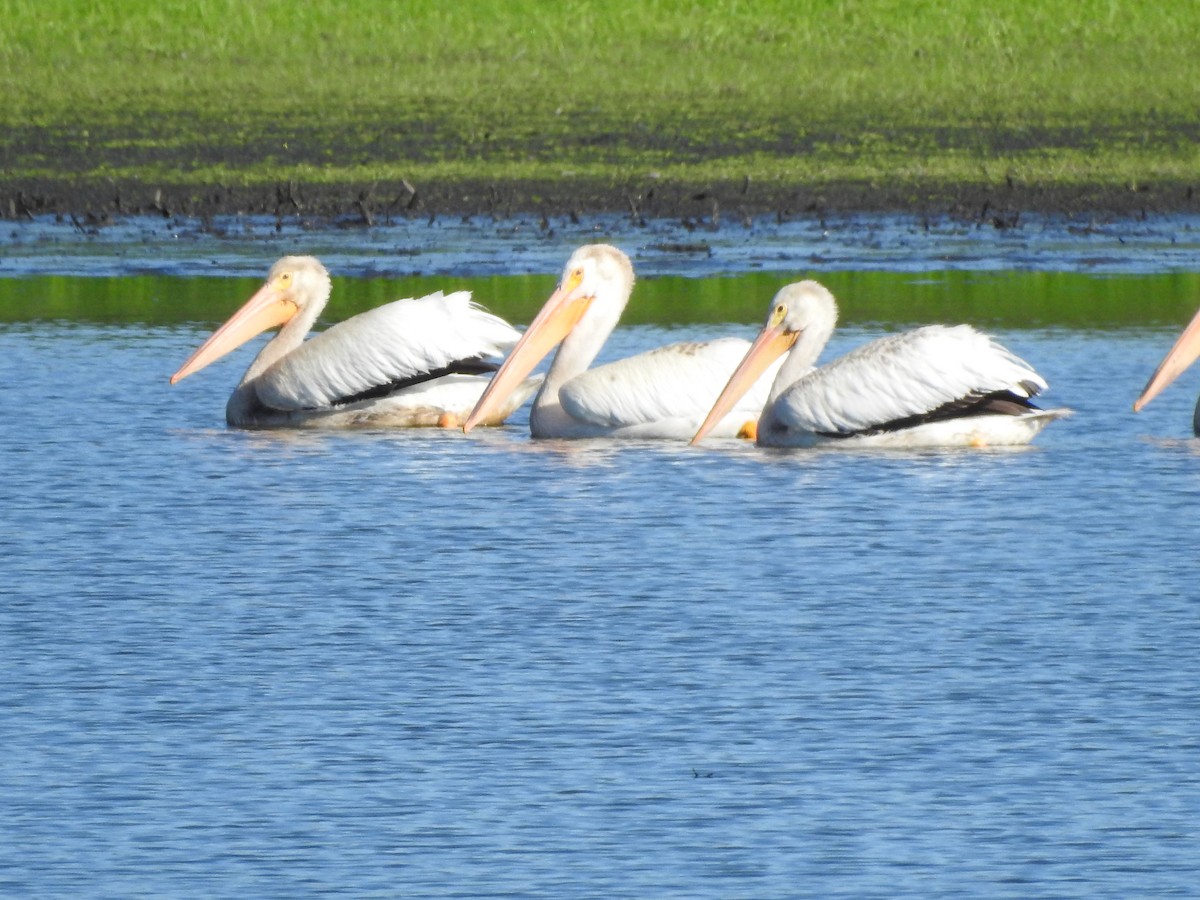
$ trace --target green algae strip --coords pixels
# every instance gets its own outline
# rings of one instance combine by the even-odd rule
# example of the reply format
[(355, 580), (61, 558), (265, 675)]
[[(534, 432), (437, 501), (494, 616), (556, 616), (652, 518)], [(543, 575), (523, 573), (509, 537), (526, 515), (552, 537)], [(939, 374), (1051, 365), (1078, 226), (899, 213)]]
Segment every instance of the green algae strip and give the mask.
[[(969, 322), (979, 327), (1015, 329), (1055, 327), (1097, 329), (1163, 327), (1173, 332), (1192, 315), (1200, 288), (1200, 275), (1189, 273), (1107, 276), (1037, 272), (904, 274), (892, 272), (850, 271), (821, 273), (817, 276), (841, 298), (841, 323), (886, 329), (932, 322)], [(204, 332), (218, 325), (262, 284), (258, 278), (206, 278), (140, 275), (117, 278), (54, 276), (0, 280), (0, 325), (27, 322), (142, 324), (157, 326), (188, 325)], [(747, 335), (761, 322), (771, 296), (792, 277), (774, 272), (699, 279), (675, 276), (640, 280), (622, 322), (626, 325), (684, 326), (701, 324), (741, 323)], [(528, 322), (554, 288), (554, 275), (448, 279), (444, 276), (404, 278), (335, 278), (333, 295), (323, 318), (323, 326), (401, 297), (420, 296), (442, 288), (467, 289), (490, 310), (514, 322)]]
[(1036, 0), (1004, 5), (972, 0), (826, 0), (822, 2), (548, 2), (485, 0), (469, 3), (376, 0), (331, 4), (228, 0), (0, 0), (0, 178), (132, 179), (163, 184), (361, 183), (376, 180), (614, 180), (655, 175), (681, 182), (952, 182), (1137, 185), (1158, 180), (1186, 184), (1200, 179), (1200, 54), (1200, 3), (1152, 4), (1121, 0)]

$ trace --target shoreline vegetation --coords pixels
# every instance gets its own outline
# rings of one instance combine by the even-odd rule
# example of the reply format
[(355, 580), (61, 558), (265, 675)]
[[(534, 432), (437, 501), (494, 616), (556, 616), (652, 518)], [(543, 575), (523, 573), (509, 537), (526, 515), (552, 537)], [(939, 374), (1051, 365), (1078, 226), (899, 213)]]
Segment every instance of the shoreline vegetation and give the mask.
[(54, 213), (98, 224), (123, 215), (207, 217), (242, 213), (370, 225), (396, 217), (629, 214), (632, 219), (677, 218), (717, 225), (769, 214), (783, 217), (860, 212), (947, 215), (1010, 227), (1026, 212), (1099, 217), (1194, 212), (1200, 207), (1200, 120), (1195, 116), (1200, 69), (1189, 35), (1200, 33), (1200, 8), (1187, 4), (1144, 5), (1130, 0), (1032, 1), (998, 11), (980, 0), (826, 2), (687, 2), (483, 0), (473, 4), (363, 0), (351, 16), (334, 8), (311, 8), (298, 15), (293, 4), (228, 0), (136, 0), (80, 5), (69, 0), (6, 0), (0, 60), (0, 216), (16, 220)]

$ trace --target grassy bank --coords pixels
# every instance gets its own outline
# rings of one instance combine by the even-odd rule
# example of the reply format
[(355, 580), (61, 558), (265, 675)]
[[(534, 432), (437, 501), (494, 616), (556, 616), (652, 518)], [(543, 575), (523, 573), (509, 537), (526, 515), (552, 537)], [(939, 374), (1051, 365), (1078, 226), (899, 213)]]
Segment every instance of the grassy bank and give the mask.
[(303, 9), (279, 0), (110, 0), (0, 0), (0, 146), (3, 181), (30, 179), (170, 185), (363, 184), (374, 182), (609, 182), (653, 176), (682, 184), (754, 182), (817, 185), (842, 183), (1104, 185), (1135, 190), (1150, 183), (1200, 184), (1199, 66), (1192, 36), (1200, 33), (1200, 5), (1146, 4), (1126, 0), (1036, 1), (1002, 5), (973, 0), (683, 3), (641, 0), (547, 3), (513, 0), (328, 3)]

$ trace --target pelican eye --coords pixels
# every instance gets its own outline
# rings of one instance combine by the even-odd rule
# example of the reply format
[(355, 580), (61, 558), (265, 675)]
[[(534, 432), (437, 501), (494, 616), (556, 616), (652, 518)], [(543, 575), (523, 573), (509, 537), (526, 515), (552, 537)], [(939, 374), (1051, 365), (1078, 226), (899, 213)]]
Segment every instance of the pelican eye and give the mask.
[(788, 309), (786, 304), (780, 303), (775, 306), (770, 318), (770, 324), (773, 326), (781, 325), (787, 314)]
[(584, 276), (584, 271), (582, 266), (571, 270), (570, 272), (566, 274), (558, 286), (558, 290), (563, 291), (574, 291), (582, 283)]

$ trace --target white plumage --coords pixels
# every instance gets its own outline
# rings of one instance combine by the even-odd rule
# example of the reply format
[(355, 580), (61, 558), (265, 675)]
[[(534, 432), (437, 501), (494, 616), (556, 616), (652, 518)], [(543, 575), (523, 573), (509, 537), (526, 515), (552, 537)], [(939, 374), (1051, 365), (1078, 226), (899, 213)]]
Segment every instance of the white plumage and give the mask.
[[(494, 414), (494, 408), (555, 346), (561, 343), (531, 408), (530, 426), (533, 437), (584, 438), (590, 437), (686, 439), (693, 434), (749, 344), (737, 338), (672, 344), (611, 363), (588, 369), (617, 323), (633, 289), (633, 265), (622, 251), (608, 245), (587, 245), (576, 250), (565, 267), (562, 281), (504, 362), (463, 428), (469, 431), (481, 418)], [(769, 374), (747, 390), (716, 428), (720, 434), (732, 436), (746, 423), (758, 418), (770, 384)]]
[[(767, 323), (711, 413), (719, 416), (747, 379), (756, 377), (762, 366), (786, 353), (756, 430), (758, 443), (771, 446), (810, 446), (821, 444), (903, 446), (971, 446), (1027, 443), (1052, 419), (1069, 414), (1069, 410), (1040, 410), (1029, 401), (1048, 386), (1034, 369), (995, 341), (967, 325), (932, 325), (873, 341), (817, 369), (813, 366), (836, 325), (837, 309), (832, 293), (816, 282), (806, 281), (784, 287), (775, 297)], [(701, 440), (709, 431), (703, 426), (693, 440)]]
[(778, 400), (779, 414), (803, 429), (819, 433), (848, 434), (876, 429), (882, 424), (928, 413), (960, 398), (1006, 390), (1027, 398), (1049, 387), (1035, 371), (996, 342), (966, 325), (952, 326), (932, 325), (873, 341), (801, 377)]
[(342, 399), (398, 380), (409, 379), (450, 366), (460, 360), (503, 356), (520, 336), (509, 324), (471, 303), (471, 293), (462, 291), (444, 295), (440, 291), (421, 298), (399, 300), (362, 313), (333, 326), (305, 342), (272, 365), (256, 387), (259, 399), (277, 409), (310, 409), (330, 406)]
[[(584, 371), (564, 384), (559, 392), (559, 400), (565, 412), (573, 418), (607, 428), (622, 429), (634, 428), (644, 424), (666, 437), (688, 437), (750, 345), (748, 341), (732, 337), (703, 342), (681, 342), (668, 345)], [(759, 390), (742, 405), (742, 413), (753, 418), (761, 409), (770, 382), (764, 381)]]
[[(196, 351), (171, 379), (173, 383), (200, 369), (269, 327), (283, 326), (255, 358), (226, 406), (227, 422), (240, 427), (310, 427), (458, 425), (482, 394), (494, 365), (486, 360), (499, 357), (516, 343), (520, 334), (509, 324), (472, 303), (468, 292), (436, 293), (417, 299), (399, 300), (354, 316), (305, 341), (304, 337), (328, 300), (332, 286), (326, 269), (313, 257), (284, 257), (274, 265), (264, 286)], [(530, 380), (491, 421), (499, 421), (530, 395), (538, 382)]]

